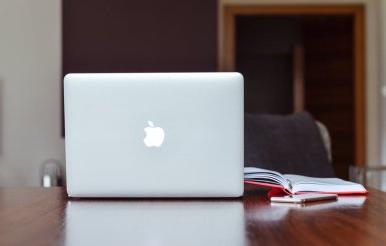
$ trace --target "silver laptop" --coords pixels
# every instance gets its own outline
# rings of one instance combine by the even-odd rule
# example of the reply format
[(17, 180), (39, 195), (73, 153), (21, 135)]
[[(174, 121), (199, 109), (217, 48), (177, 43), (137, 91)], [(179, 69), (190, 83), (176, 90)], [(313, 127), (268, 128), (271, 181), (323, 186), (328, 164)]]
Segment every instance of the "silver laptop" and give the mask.
[(243, 76), (238, 73), (123, 73), (119, 74), (67, 74), (64, 80), (65, 132), (67, 187), (68, 195), (72, 197), (237, 197), (243, 195), (243, 137), (244, 133), (243, 122)]

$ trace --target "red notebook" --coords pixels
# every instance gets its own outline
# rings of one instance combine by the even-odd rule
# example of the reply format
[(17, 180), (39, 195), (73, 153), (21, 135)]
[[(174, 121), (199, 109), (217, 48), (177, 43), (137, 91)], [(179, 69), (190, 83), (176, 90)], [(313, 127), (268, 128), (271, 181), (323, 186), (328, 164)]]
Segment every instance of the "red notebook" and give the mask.
[(338, 178), (319, 178), (288, 174), (282, 174), (278, 172), (269, 170), (252, 167), (244, 167), (244, 183), (271, 188), (277, 188), (282, 190), (288, 194), (297, 194), (313, 192), (316, 193), (326, 193), (342, 195), (350, 195), (367, 194), (367, 190), (360, 184), (343, 180)]

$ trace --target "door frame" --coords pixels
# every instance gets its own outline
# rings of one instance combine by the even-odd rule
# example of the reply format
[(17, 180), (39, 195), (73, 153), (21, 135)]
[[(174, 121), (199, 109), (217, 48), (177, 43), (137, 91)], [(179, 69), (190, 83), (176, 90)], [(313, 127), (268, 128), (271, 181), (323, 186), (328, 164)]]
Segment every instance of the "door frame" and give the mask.
[(236, 32), (235, 17), (241, 15), (348, 15), (353, 15), (354, 19), (354, 48), (353, 52), (354, 56), (354, 88), (355, 140), (355, 165), (360, 166), (365, 165), (366, 157), (366, 140), (365, 129), (366, 131), (365, 118), (366, 114), (365, 109), (365, 32), (364, 4), (352, 4), (348, 5), (304, 5), (294, 6), (242, 5), (227, 5), (223, 6), (223, 22), (224, 24), (222, 36), (223, 45), (220, 51), (222, 59), (219, 60), (219, 71), (235, 71), (235, 36)]

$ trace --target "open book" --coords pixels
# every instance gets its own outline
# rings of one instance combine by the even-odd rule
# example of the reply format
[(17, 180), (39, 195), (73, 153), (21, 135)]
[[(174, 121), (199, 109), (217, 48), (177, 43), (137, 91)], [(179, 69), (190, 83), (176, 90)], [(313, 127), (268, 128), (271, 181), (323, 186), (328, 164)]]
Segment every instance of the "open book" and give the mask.
[(289, 194), (295, 194), (313, 192), (322, 193), (345, 194), (366, 194), (367, 190), (360, 184), (350, 182), (337, 178), (317, 178), (298, 175), (284, 174), (280, 174), (279, 172), (263, 169), (252, 167), (244, 167), (244, 183), (271, 188), (278, 188)]

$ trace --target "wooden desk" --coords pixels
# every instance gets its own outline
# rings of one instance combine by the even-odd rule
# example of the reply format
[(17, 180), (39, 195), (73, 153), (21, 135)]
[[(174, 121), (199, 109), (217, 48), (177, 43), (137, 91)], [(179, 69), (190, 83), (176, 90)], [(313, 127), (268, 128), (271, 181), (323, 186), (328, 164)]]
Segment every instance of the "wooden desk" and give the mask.
[(386, 194), (372, 189), (366, 200), (362, 197), (340, 198), (339, 202), (314, 204), (304, 207), (271, 205), (262, 191), (247, 191), (243, 199), (171, 200), (68, 200), (63, 188), (0, 188), (0, 245), (152, 245), (175, 245), (183, 243), (185, 245), (243, 245), (292, 244), (321, 245), (341, 244), (348, 245), (386, 245)]

